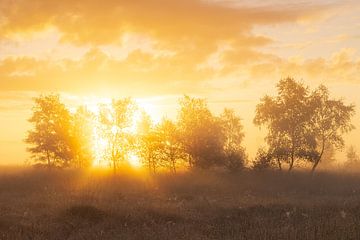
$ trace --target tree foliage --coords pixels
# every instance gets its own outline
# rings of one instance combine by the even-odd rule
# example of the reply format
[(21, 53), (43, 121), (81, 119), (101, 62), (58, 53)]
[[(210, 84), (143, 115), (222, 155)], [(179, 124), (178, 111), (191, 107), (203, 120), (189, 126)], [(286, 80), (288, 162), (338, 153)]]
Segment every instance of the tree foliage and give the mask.
[(178, 119), (178, 123), (180, 130), (180, 140), (186, 151), (189, 155), (189, 166), (191, 167), (208, 168), (217, 164), (221, 157), (223, 145), (222, 144), (223, 139), (220, 122), (212, 115), (205, 100), (197, 98), (192, 98), (188, 96), (184, 96), (180, 101), (180, 107)]
[[(149, 172), (154, 173), (164, 169), (174, 173), (185, 166), (189, 168), (202, 168), (221, 167), (233, 171), (243, 168), (247, 162), (247, 156), (243, 142), (245, 136), (241, 119), (234, 110), (225, 108), (222, 114), (216, 116), (211, 112), (205, 99), (184, 96), (179, 101), (178, 117), (176, 121), (165, 119), (155, 124), (147, 113), (139, 111), (135, 101), (130, 98), (115, 100), (110, 104), (101, 105), (98, 112), (94, 113), (82, 106), (72, 113), (64, 106), (58, 95), (49, 94), (36, 97), (32, 116), (29, 120), (34, 128), (28, 132), (26, 142), (30, 145), (28, 149), (34, 161), (44, 163), (48, 166), (73, 166), (79, 168), (89, 167), (96, 157), (96, 162), (104, 160), (116, 171), (124, 163), (130, 163), (134, 156), (139, 159)], [(343, 135), (351, 131), (355, 127), (350, 123), (354, 113), (354, 106), (345, 104), (343, 100), (332, 98), (327, 88), (321, 85), (313, 91), (302, 83), (286, 77), (278, 82), (276, 96), (264, 96), (256, 107), (256, 112), (254, 120), (255, 125), (267, 127), (266, 148), (259, 149), (253, 164), (253, 169), (277, 168), (282, 171), (287, 165), (289, 171), (304, 162), (312, 164), (313, 173), (323, 158), (333, 160), (334, 150), (344, 147)]]
[(32, 159), (36, 162), (44, 163), (49, 167), (61, 167), (68, 166), (73, 156), (71, 141), (71, 117), (70, 113), (63, 103), (60, 100), (59, 95), (52, 94), (48, 95), (42, 95), (34, 99), (35, 105), (33, 108), (33, 112), (32, 116), (28, 121), (33, 125), (33, 129), (28, 132), (25, 142), (29, 144), (28, 150), (31, 154)]
[(100, 110), (100, 121), (102, 125), (102, 133), (104, 137), (108, 142), (104, 158), (110, 159), (111, 165), (115, 173), (120, 164), (125, 162), (128, 153), (134, 142), (131, 132), (133, 117), (136, 106), (132, 99), (128, 98), (117, 100), (113, 100), (111, 106), (102, 106)]
[(94, 160), (94, 154), (93, 150), (94, 142), (93, 144), (94, 134), (93, 128), (95, 115), (89, 111), (86, 107), (80, 106), (74, 114), (73, 113), (71, 124), (71, 131), (72, 141), (73, 157), (72, 164), (77, 168), (85, 168), (90, 166)]
[(327, 145), (330, 145), (338, 149), (344, 147), (343, 134), (349, 132), (355, 128), (351, 123), (351, 119), (355, 112), (354, 105), (345, 105), (342, 100), (332, 99), (331, 100), (329, 90), (324, 85), (320, 85), (313, 93), (310, 101), (312, 110), (312, 117), (310, 123), (310, 128), (313, 133), (318, 144), (317, 148), (315, 149), (316, 157), (312, 160), (313, 164), (312, 171), (313, 173), (323, 157)]
[(236, 115), (234, 110), (230, 109), (224, 109), (224, 110), (220, 117), (220, 122), (222, 130), (224, 140), (223, 145), (223, 156), (224, 164), (227, 169), (232, 171), (237, 170), (243, 167), (247, 160), (247, 156), (245, 152), (245, 148), (242, 145), (243, 140), (245, 135), (244, 136), (243, 127), (240, 117)]
[(256, 115), (254, 119), (254, 123), (259, 126), (265, 125), (268, 129), (268, 133), (266, 138), (271, 156), (276, 159), (281, 170), (281, 163), (285, 162), (289, 164), (289, 171), (293, 168), (295, 161), (303, 160), (313, 163), (312, 172), (314, 172), (324, 153), (326, 145), (332, 145), (338, 148), (344, 145), (342, 135), (352, 130), (351, 118), (354, 114), (354, 105), (345, 105), (343, 101), (331, 99), (328, 89), (322, 85), (314, 91), (310, 92), (309, 88), (291, 78), (281, 79), (277, 86), (277, 96), (273, 97), (265, 96), (256, 107)]

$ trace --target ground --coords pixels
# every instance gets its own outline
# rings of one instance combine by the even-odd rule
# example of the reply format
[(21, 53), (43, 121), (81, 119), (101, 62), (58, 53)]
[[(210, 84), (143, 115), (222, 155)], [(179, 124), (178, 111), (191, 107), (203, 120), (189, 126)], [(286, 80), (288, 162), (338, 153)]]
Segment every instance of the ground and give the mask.
[(336, 173), (319, 173), (313, 177), (303, 172), (286, 173), (245, 171), (233, 174), (212, 171), (180, 173), (175, 175), (163, 174), (148, 176), (138, 173), (120, 173), (116, 176), (106, 172), (86, 171), (18, 169), (9, 169), (3, 168), (0, 175), (0, 239), (87, 239), (264, 239), (360, 239), (360, 177), (355, 174), (348, 175)]

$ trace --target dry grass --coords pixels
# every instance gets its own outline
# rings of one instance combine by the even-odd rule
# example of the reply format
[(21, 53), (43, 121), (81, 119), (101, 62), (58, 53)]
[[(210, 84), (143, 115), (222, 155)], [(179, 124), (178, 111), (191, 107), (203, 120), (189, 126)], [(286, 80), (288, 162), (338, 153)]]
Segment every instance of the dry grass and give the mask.
[(2, 169), (0, 176), (0, 239), (117, 239), (336, 239), (360, 239), (360, 177), (355, 175), (327, 174), (323, 173), (311, 178), (307, 173), (281, 174), (273, 172), (264, 173), (248, 172), (232, 175), (220, 172), (194, 172), (173, 176), (164, 174), (154, 177), (143, 176), (121, 173), (116, 178), (106, 173), (66, 171), (51, 171), (23, 169)]

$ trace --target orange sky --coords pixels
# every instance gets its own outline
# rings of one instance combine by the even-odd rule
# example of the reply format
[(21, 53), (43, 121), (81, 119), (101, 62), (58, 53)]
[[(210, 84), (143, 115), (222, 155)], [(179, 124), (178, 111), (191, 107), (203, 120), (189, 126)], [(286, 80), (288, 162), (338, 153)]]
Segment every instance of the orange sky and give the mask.
[[(360, 1), (321, 0), (315, 1), (271, 1), (201, 0), (104, 0), (100, 1), (88, 0), (71, 1), (37, 0), (28, 1), (12, 0), (0, 0), (0, 151), (1, 155), (0, 164), (23, 163), (26, 158), (25, 147), (22, 141), (29, 126), (25, 120), (31, 115), (31, 98), (43, 92), (61, 92), (65, 102), (72, 106), (101, 97), (119, 97), (132, 96), (155, 106), (159, 112), (170, 117), (175, 117), (177, 98), (183, 94), (206, 97), (212, 110), (217, 113), (225, 106), (234, 108), (244, 120), (247, 146), (251, 155), (263, 143), (260, 131), (252, 125), (255, 107), (261, 96), (267, 93), (273, 93), (275, 84), (281, 77), (292, 76), (312, 86), (322, 83), (328, 86), (335, 96), (344, 98), (347, 103), (355, 103), (359, 113), (360, 99), (360, 8)], [(359, 128), (347, 137), (347, 144), (356, 144), (355, 140), (360, 139), (359, 120), (358, 114), (354, 119), (354, 124)]]

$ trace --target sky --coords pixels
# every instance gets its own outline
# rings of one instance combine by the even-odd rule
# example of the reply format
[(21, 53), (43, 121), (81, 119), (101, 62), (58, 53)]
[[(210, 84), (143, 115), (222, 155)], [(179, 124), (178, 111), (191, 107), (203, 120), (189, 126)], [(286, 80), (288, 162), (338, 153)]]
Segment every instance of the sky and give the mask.
[[(211, 109), (217, 114), (225, 107), (233, 108), (243, 120), (245, 127), (245, 144), (251, 157), (263, 143), (263, 132), (252, 124), (256, 105), (262, 96), (275, 93), (275, 85), (282, 78), (290, 76), (314, 88), (320, 84), (328, 86), (333, 96), (357, 105), (356, 110), (360, 113), (360, 2), (355, 0), (282, 1), (278, 0), (261, 1), (239, 0), (82, 0), (75, 1), (69, 0), (58, 1), (50, 0), (0, 0), (0, 144), (1, 164), (22, 164), (28, 157), (23, 140), (30, 126), (26, 120), (31, 116), (32, 98), (42, 93), (60, 93), (64, 102), (73, 108), (85, 102), (94, 104), (102, 99), (119, 98), (130, 96), (150, 106), (158, 115), (176, 118), (177, 98), (184, 94), (207, 99)], [(346, 144), (355, 146), (360, 138), (359, 114), (352, 120), (357, 129), (346, 136)]]

